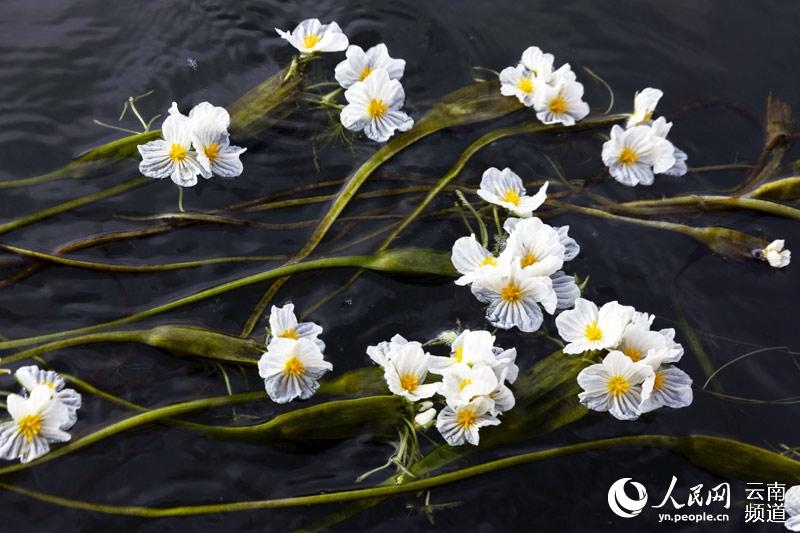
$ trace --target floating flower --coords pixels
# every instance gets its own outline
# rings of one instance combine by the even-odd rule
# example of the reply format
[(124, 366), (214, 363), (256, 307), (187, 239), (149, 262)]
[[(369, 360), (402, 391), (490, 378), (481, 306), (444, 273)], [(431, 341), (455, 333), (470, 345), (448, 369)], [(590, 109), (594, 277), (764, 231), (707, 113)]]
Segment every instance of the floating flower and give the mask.
[(70, 417), (67, 407), (55, 398), (55, 391), (46, 385), (35, 385), (27, 398), (16, 394), (10, 394), (7, 399), (7, 409), (13, 420), (0, 424), (0, 458), (8, 460), (20, 459), (22, 463), (27, 463), (49, 452), (51, 443), (69, 441), (71, 436), (61, 428), (69, 424)]
[(502, 70), (499, 75), (499, 80), (501, 84), (501, 94), (507, 96), (515, 96), (521, 103), (527, 107), (533, 107), (535, 90), (540, 83), (545, 84), (544, 80), (537, 78), (535, 74), (527, 69), (522, 65), (514, 67), (508, 67)]
[(661, 356), (666, 355), (667, 347), (667, 341), (660, 333), (637, 325), (630, 324), (626, 327), (618, 345), (614, 348), (622, 352), (634, 362), (640, 361), (651, 355), (656, 355)]
[(774, 268), (783, 268), (789, 265), (791, 260), (791, 254), (790, 250), (784, 248), (785, 241), (781, 239), (772, 241), (768, 246), (761, 250), (762, 257)]
[(303, 338), (311, 340), (315, 342), (321, 351), (324, 351), (325, 345), (323, 341), (317, 337), (324, 331), (322, 327), (312, 322), (307, 322), (299, 323), (294, 312), (294, 306), (291, 302), (281, 307), (272, 306), (269, 319), (269, 323), (270, 343), (277, 339), (288, 339), (297, 340)]
[(496, 257), (479, 243), (473, 234), (468, 237), (463, 237), (456, 240), (452, 248), (451, 259), (453, 265), (462, 276), (454, 282), (458, 285), (468, 285), (498, 266), (498, 258)]
[(583, 298), (578, 298), (575, 303), (575, 308), (561, 313), (556, 318), (556, 324), (560, 337), (569, 343), (562, 350), (568, 354), (578, 354), (593, 350), (612, 348), (618, 345), (634, 311), (632, 307), (624, 306), (615, 301), (606, 303), (599, 310), (596, 304)]
[(212, 174), (220, 177), (229, 178), (241, 175), (243, 168), (240, 157), (247, 149), (230, 145), (228, 130), (230, 122), (230, 116), (226, 109), (222, 107), (214, 106), (207, 102), (202, 102), (194, 107), (188, 115), (192, 139), (192, 143), (197, 153), (198, 161), (205, 167), (209, 168)]
[(640, 406), (642, 399), (643, 383), (652, 378), (653, 370), (649, 365), (642, 363), (634, 363), (631, 359), (621, 352), (611, 350), (601, 363), (592, 365), (582, 370), (577, 376), (577, 380), (583, 391), (579, 395), (580, 402), (590, 409), (597, 411), (607, 411), (619, 420), (632, 420), (638, 418), (641, 413)]
[(396, 130), (405, 131), (410, 130), (414, 123), (413, 119), (401, 110), (405, 99), (405, 94), (402, 86), (399, 81), (390, 79), (386, 69), (377, 69), (364, 80), (354, 84), (345, 91), (345, 97), (348, 103), (342, 110), (340, 119), (345, 128), (354, 131), (364, 131), (367, 137), (377, 142), (384, 142), (390, 138)]
[(610, 140), (604, 143), (602, 150), (602, 158), (612, 177), (617, 181), (625, 185), (634, 186), (638, 184), (647, 185), (652, 185), (654, 181), (654, 173), (663, 173), (675, 166), (674, 147), (670, 142), (654, 133), (652, 128), (648, 126), (635, 126), (626, 130), (616, 125), (612, 128)]
[(420, 344), (415, 342), (410, 342), (403, 345), (395, 345), (385, 366), (384, 377), (391, 392), (396, 395), (401, 396), (413, 402), (422, 399), (429, 398), (437, 393), (439, 385), (435, 383), (424, 383), (427, 376), (430, 355), (424, 351)]
[(521, 220), (515, 225), (506, 242), (506, 247), (500, 255), (501, 262), (517, 262), (525, 273), (534, 276), (549, 276), (557, 271), (563, 266), (565, 250), (557, 230), (546, 224), (536, 217)]
[(537, 91), (535, 95), (534, 106), (537, 113), (537, 118), (545, 124), (554, 124), (558, 123), (568, 126), (574, 125), (576, 121), (583, 119), (589, 112), (589, 105), (582, 100), (584, 89), (581, 83), (573, 81), (561, 81), (556, 86), (546, 85), (541, 87), (542, 91)]
[[(410, 343), (405, 338), (398, 334), (392, 337), (389, 341), (383, 341), (374, 346), (367, 347), (366, 352), (372, 361), (384, 368), (387, 366), (389, 360), (396, 349)], [(416, 344), (421, 348), (421, 344), (415, 341), (410, 341)]]
[[(688, 171), (687, 161), (689, 156), (683, 151), (672, 145), (673, 152), (673, 156), (675, 160), (674, 164), (669, 168), (663, 172), (663, 174), (676, 177), (685, 175)], [(672, 123), (666, 121), (665, 117), (658, 117), (650, 126), (655, 135), (666, 140), (668, 134), (672, 127)]]
[(348, 47), (348, 39), (336, 22), (332, 22), (324, 25), (317, 19), (308, 19), (299, 23), (298, 25), (291, 33), (275, 28), (277, 33), (303, 54), (309, 54), (317, 52), (336, 52), (344, 50)]
[(192, 129), (188, 118), (177, 111), (177, 104), (173, 102), (169, 116), (164, 120), (161, 131), (163, 139), (153, 141), (137, 146), (138, 150), (142, 157), (139, 167), (140, 172), (146, 176), (157, 179), (170, 178), (178, 185), (184, 187), (191, 187), (197, 184), (197, 176), (201, 175), (207, 178), (211, 176), (211, 170), (208, 160), (199, 161), (196, 151), (192, 151)]
[(495, 356), (493, 351), (495, 338), (490, 332), (482, 330), (474, 331), (466, 329), (456, 337), (451, 345), (451, 353), (449, 357), (431, 356), (429, 368), (432, 373), (441, 374), (446, 370), (456, 365), (462, 365), (471, 367), (477, 364), (488, 364), (494, 362)]
[(406, 62), (402, 59), (390, 58), (386, 44), (381, 43), (370, 48), (366, 52), (360, 47), (356, 45), (350, 45), (346, 52), (346, 58), (335, 67), (335, 78), (343, 88), (348, 88), (359, 81), (363, 81), (376, 69), (385, 69), (389, 78), (395, 80), (400, 80), (403, 76)]
[(319, 379), (327, 372), (333, 368), (331, 363), (325, 360), (319, 347), (315, 341), (307, 338), (292, 339), (276, 338), (269, 346), (258, 362), (259, 374), (264, 380), (266, 391), (270, 398), (277, 403), (287, 403), (296, 398), (309, 399), (319, 388)]
[(536, 77), (541, 79), (546, 82), (549, 78), (553, 71), (554, 56), (549, 53), (544, 53), (539, 47), (531, 46), (524, 51), (521, 57), (520, 65), (530, 72)]
[(465, 405), (478, 396), (488, 396), (496, 390), (499, 384), (496, 374), (490, 366), (478, 366), (472, 367), (465, 365), (455, 365), (444, 372), (442, 382), (438, 392), (444, 396), (448, 406), (454, 407)]
[(539, 304), (551, 315), (556, 310), (557, 297), (552, 287), (552, 282), (549, 277), (527, 275), (518, 264), (513, 263), (499, 268), (489, 276), (483, 277), (472, 284), (472, 291), (478, 300), (489, 304), (485, 317), (492, 325), (504, 329), (515, 327), (524, 332), (532, 332), (537, 330), (543, 322), (543, 316)]
[(15, 375), (16, 380), (30, 393), (38, 386), (44, 385), (50, 388), (54, 394), (54, 399), (64, 405), (67, 410), (68, 418), (66, 422), (60, 429), (67, 430), (71, 428), (77, 420), (77, 410), (81, 407), (82, 401), (81, 395), (76, 391), (69, 388), (65, 388), (66, 382), (59, 374), (53, 371), (47, 371), (40, 369), (34, 365), (17, 368)]
[(528, 196), (521, 178), (510, 169), (505, 167), (502, 171), (492, 166), (484, 172), (477, 193), (481, 198), (488, 202), (505, 208), (522, 217), (530, 217), (531, 213), (540, 207), (545, 202), (548, 182), (544, 184), (534, 196)]
[(791, 531), (800, 531), (800, 485), (795, 485), (786, 490), (784, 497), (784, 506), (787, 517), (784, 524), (787, 529)]
[(491, 412), (494, 407), (494, 403), (491, 399), (484, 397), (477, 397), (465, 405), (454, 408), (449, 406), (445, 407), (438, 415), (436, 425), (438, 430), (447, 443), (452, 446), (459, 446), (467, 442), (474, 445), (479, 445), (479, 431), (482, 427), (500, 424), (500, 420)]
[(637, 125), (648, 124), (652, 117), (656, 107), (663, 95), (662, 91), (658, 89), (648, 87), (637, 93), (634, 99), (634, 110), (627, 122), (626, 127), (630, 128)]
[(574, 306), (581, 293), (574, 276), (558, 271), (550, 276), (553, 289), (556, 295), (557, 300), (556, 309), (568, 309)]
[(640, 408), (641, 413), (646, 413), (664, 406), (672, 408), (681, 408), (689, 405), (693, 402), (692, 380), (690, 376), (683, 371), (673, 366), (661, 366), (654, 369), (654, 373), (649, 379), (649, 384), (643, 387), (642, 400)]

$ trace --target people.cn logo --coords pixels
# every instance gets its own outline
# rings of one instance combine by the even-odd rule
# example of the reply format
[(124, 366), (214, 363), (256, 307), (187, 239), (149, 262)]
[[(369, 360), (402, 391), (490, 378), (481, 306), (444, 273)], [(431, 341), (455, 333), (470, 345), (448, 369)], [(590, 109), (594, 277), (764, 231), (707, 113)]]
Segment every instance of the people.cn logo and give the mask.
[[(612, 484), (608, 492), (608, 504), (611, 510), (618, 516), (624, 518), (631, 518), (637, 516), (646, 505), (648, 498), (647, 491), (643, 485), (628, 478), (621, 478)], [(629, 481), (637, 493), (637, 498), (633, 499), (628, 496), (625, 491), (625, 486)]]

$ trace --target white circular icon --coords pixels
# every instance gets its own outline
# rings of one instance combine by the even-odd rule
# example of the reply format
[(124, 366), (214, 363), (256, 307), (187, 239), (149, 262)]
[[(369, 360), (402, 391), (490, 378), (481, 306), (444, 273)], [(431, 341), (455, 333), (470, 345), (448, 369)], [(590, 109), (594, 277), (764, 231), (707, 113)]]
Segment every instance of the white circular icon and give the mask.
[(633, 481), (630, 483), (637, 492), (637, 498), (633, 499), (629, 498), (625, 491), (625, 485), (632, 478), (621, 478), (612, 484), (608, 492), (608, 503), (611, 510), (618, 516), (625, 518), (631, 518), (637, 516), (646, 505), (648, 497), (645, 487), (640, 483)]

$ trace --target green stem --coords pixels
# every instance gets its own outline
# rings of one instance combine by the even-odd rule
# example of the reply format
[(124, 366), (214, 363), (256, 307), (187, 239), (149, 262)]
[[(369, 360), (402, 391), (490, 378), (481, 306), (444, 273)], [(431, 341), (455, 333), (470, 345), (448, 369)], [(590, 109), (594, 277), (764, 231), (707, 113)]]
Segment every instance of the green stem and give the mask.
[(753, 211), (762, 212), (796, 220), (800, 220), (800, 210), (795, 208), (778, 203), (754, 198), (710, 195), (688, 195), (655, 200), (643, 200), (620, 203), (612, 209), (633, 213), (650, 214), (658, 213), (660, 208), (670, 206), (690, 206), (705, 209), (748, 209)]
[(180, 213), (185, 213), (183, 202), (184, 192), (183, 187), (179, 185), (178, 188), (178, 209)]

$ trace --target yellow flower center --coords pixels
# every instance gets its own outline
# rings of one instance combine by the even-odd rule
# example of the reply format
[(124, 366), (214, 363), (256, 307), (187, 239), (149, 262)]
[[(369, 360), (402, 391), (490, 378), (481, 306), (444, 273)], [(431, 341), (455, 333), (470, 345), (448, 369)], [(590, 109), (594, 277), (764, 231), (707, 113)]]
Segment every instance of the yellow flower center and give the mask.
[(284, 374), (291, 376), (299, 376), (305, 374), (305, 364), (296, 357), (292, 357), (286, 361), (284, 367)]
[(419, 384), (419, 379), (417, 375), (411, 374), (403, 374), (400, 378), (400, 384), (401, 388), (409, 392), (413, 392), (417, 388)]
[(469, 385), (473, 384), (472, 383), (471, 379), (467, 378), (467, 379), (462, 380), (459, 385), (459, 390), (462, 391), (463, 391), (463, 389)]
[(518, 205), (520, 200), (520, 193), (515, 189), (508, 189), (504, 195), (501, 199), (502, 201), (510, 203), (514, 205)]
[(482, 261), (479, 266), (497, 266), (497, 262), (495, 257), (491, 255), (486, 257), (482, 260)]
[(27, 414), (18, 421), (18, 428), (23, 437), (30, 443), (40, 432), (41, 430), (43, 420), (41, 415), (37, 414)]
[(564, 97), (560, 94), (550, 100), (548, 107), (550, 112), (556, 114), (563, 114), (567, 112), (567, 103)]
[(656, 372), (655, 377), (653, 388), (653, 391), (658, 391), (663, 389), (667, 381), (663, 371)]
[(183, 145), (177, 144), (172, 144), (170, 149), (169, 156), (170, 159), (175, 162), (181, 162), (185, 160), (187, 156), (187, 149)]
[(463, 358), (463, 345), (456, 348), (456, 349), (453, 355), (453, 356), (458, 363), (462, 362)]
[(525, 93), (530, 93), (533, 91), (534, 87), (532, 80), (528, 77), (521, 77), (516, 87), (521, 91)]
[(369, 104), (368, 109), (368, 113), (372, 119), (376, 119), (381, 118), (385, 113), (388, 109), (388, 105), (384, 103), (382, 99), (372, 99)]
[(321, 40), (321, 36), (317, 34), (308, 34), (303, 39), (303, 44), (305, 48), (309, 49), (313, 47)]
[(622, 350), (624, 354), (628, 356), (633, 362), (639, 362), (642, 358), (642, 351), (634, 347), (627, 347)]
[(521, 267), (524, 268), (528, 266), (532, 265), (538, 262), (538, 259), (531, 253), (527, 253), (520, 261)]
[(373, 71), (373, 68), (369, 66), (366, 66), (361, 72), (358, 78), (362, 81), (368, 77)]
[(617, 397), (627, 394), (631, 386), (629, 382), (623, 376), (615, 375), (608, 380), (607, 387), (609, 392), (612, 396)]
[(511, 303), (515, 303), (522, 299), (522, 290), (515, 283), (511, 282), (503, 287), (500, 295), (502, 299), (506, 302)]
[(290, 328), (279, 335), (279, 337), (283, 338), (292, 339), (299, 339), (300, 335), (298, 334), (294, 328)]
[(627, 146), (620, 151), (619, 158), (620, 163), (627, 166), (638, 162), (639, 156), (635, 150)]
[(585, 330), (584, 335), (586, 339), (593, 342), (602, 340), (603, 336), (603, 333), (600, 327), (598, 326), (596, 321), (594, 321), (586, 326)]
[(473, 410), (469, 409), (463, 409), (456, 415), (456, 421), (457, 425), (464, 429), (467, 429), (474, 425), (478, 418), (477, 414)]
[(204, 152), (207, 158), (212, 162), (216, 160), (219, 154), (221, 147), (218, 143), (212, 143), (204, 148)]

